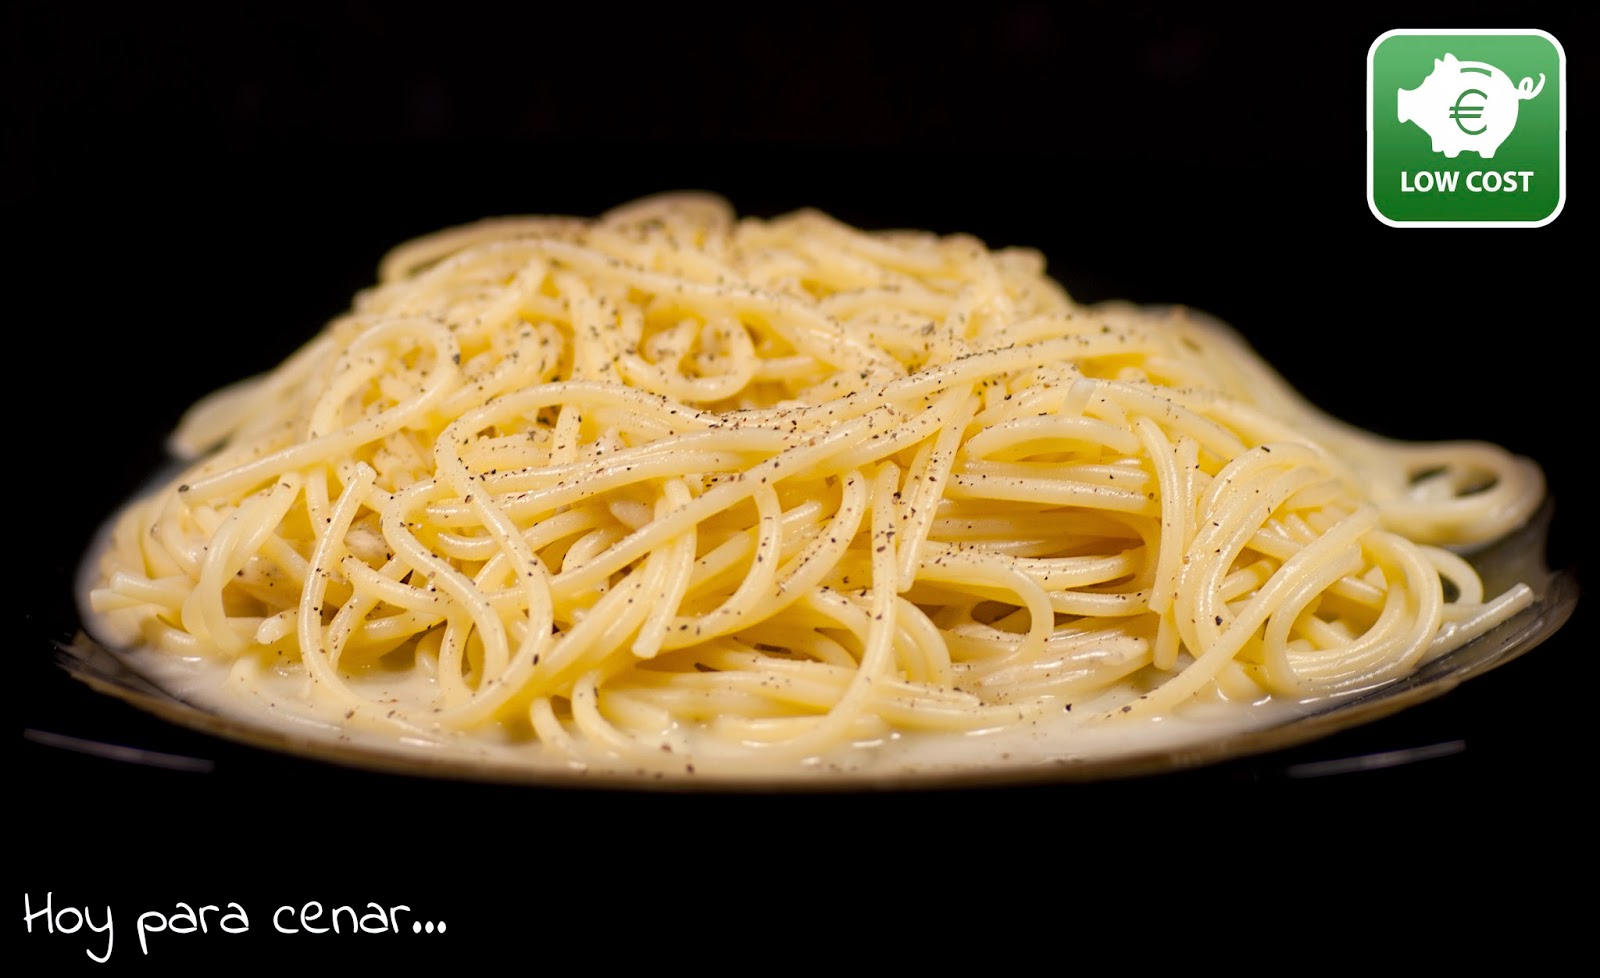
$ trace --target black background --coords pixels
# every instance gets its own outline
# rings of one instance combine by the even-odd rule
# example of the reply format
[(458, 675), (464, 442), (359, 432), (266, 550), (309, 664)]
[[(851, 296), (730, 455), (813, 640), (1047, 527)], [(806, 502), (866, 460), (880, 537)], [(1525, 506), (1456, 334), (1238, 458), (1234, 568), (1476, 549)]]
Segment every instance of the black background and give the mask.
[[(757, 965), (821, 958), (848, 933), (916, 935), (970, 948), (1026, 933), (1046, 937), (1132, 919), (1131, 933), (1200, 910), (1232, 920), (1357, 885), (1352, 917), (1412, 901), (1411, 913), (1542, 901), (1544, 878), (1593, 855), (1579, 789), (1594, 774), (1587, 717), (1591, 610), (1531, 654), (1403, 715), (1294, 750), (1191, 771), (1105, 784), (806, 796), (574, 792), (438, 782), (337, 768), (207, 740), (90, 693), (52, 666), (51, 643), (75, 629), (69, 581), (91, 530), (160, 460), (161, 439), (187, 404), (218, 384), (273, 365), (346, 305), (390, 244), (443, 225), (496, 213), (594, 213), (647, 192), (701, 187), (758, 216), (813, 205), (864, 227), (923, 227), (1038, 247), (1075, 298), (1185, 303), (1227, 319), (1313, 400), (1346, 419), (1394, 437), (1492, 439), (1541, 462), (1556, 500), (1551, 559), (1584, 575), (1593, 517), (1579, 471), (1593, 453), (1592, 371), (1573, 343), (1593, 326), (1593, 38), (1542, 3), (1486, 12), (1395, 6), (1374, 17), (1333, 9), (1227, 17), (1201, 5), (1011, 2), (981, 5), (619, 6), (331, 4), (312, 15), (281, 4), (155, 12), (138, 5), (7, 16), (8, 204), (24, 259), (11, 258), (12, 414), (33, 467), (10, 471), (6, 491), (28, 538), (17, 639), (19, 727), (214, 759), (208, 775), (127, 766), (22, 740), (14, 766), (15, 878), (31, 899), (115, 909), (114, 967), (341, 958), (374, 964), (443, 962), (463, 951), (535, 962), (557, 952)], [(1558, 220), (1533, 230), (1399, 230), (1378, 223), (1365, 203), (1364, 57), (1385, 29), (1440, 26), (1545, 28), (1568, 52), (1568, 196)], [(270, 910), (308, 901), (402, 903), (451, 927), (445, 936), (272, 935)], [(177, 902), (245, 905), (250, 937), (158, 935), (150, 957), (138, 955), (133, 919)], [(1465, 749), (1402, 767), (1316, 778), (1291, 777), (1305, 763), (1443, 744)], [(24, 933), (25, 955), (69, 967), (104, 938)], [(763, 936), (766, 958), (717, 958), (721, 933)], [(1025, 913), (1019, 888), (1036, 880), (1055, 890), (1043, 913)]]

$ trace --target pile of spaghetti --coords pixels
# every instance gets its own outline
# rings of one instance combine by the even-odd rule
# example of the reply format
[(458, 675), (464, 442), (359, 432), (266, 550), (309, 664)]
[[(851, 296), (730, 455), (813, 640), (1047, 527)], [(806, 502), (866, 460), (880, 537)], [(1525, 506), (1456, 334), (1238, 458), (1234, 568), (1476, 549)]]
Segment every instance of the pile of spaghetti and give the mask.
[(383, 261), (380, 281), (277, 370), (218, 392), (191, 410), (173, 441), (192, 467), (120, 515), (90, 600), (111, 640), (224, 663), (231, 689), (282, 688), (344, 725), (418, 740), (479, 736), (580, 765), (733, 769), (804, 763), (854, 745), (930, 731), (990, 731), (1069, 711), (1114, 723), (1203, 705), (1324, 697), (1393, 680), (1519, 609), (1527, 589), (1487, 597), (1473, 568), (1450, 548), (1498, 537), (1528, 518), (1544, 491), (1535, 465), (1486, 444), (1399, 445), (1353, 430), (1313, 411), (1227, 329), (1184, 313), (1076, 305), (1045, 273), (1038, 253), (923, 232), (861, 232), (815, 212), (741, 221), (716, 197), (677, 195), (641, 200), (594, 220), (510, 217), (452, 229), (402, 245)]

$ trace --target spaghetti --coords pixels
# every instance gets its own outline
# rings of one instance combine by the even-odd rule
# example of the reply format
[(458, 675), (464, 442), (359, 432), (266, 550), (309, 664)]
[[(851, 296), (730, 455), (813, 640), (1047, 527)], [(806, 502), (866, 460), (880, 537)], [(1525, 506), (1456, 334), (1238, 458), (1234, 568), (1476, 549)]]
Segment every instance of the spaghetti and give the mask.
[(1224, 327), (1183, 313), (1075, 304), (1026, 249), (989, 250), (971, 237), (858, 231), (815, 212), (739, 221), (720, 198), (674, 194), (635, 202), (595, 220), (508, 217), (443, 231), (391, 251), (374, 286), (277, 370), (214, 394), (189, 411), (172, 442), (192, 467), (118, 516), (89, 600), (106, 639), (218, 664), (236, 708), (291, 709), (411, 744), (473, 739), (511, 746), (533, 762), (603, 769), (755, 772), (840, 762), (863, 745), (923, 734), (1015, 728), (1072, 711), (1085, 726), (1327, 697), (1388, 682), (1511, 615), (1531, 599), (1526, 587), (1488, 596), (1472, 567), (1451, 549), (1497, 538), (1527, 519), (1544, 493), (1538, 467), (1485, 443), (1409, 445), (1383, 441), (1317, 414)]

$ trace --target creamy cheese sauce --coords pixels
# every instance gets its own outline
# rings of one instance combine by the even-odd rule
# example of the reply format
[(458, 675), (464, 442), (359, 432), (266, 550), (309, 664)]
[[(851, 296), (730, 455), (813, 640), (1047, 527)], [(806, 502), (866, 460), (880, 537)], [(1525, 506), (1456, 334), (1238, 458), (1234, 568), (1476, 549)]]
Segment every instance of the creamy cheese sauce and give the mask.
[[(397, 729), (377, 712), (350, 714), (316, 698), (312, 682), (298, 665), (244, 674), (220, 658), (180, 655), (139, 645), (135, 636), (120, 633), (110, 617), (90, 612), (88, 596), (109, 543), (115, 517), (101, 529), (79, 569), (76, 595), (87, 634), (131, 671), (160, 688), (185, 710), (179, 719), (235, 739), (304, 756), (369, 767), (451, 777), (534, 783), (676, 784), (805, 786), (886, 784), (911, 785), (993, 780), (1078, 779), (1170, 770), (1297, 743), (1345, 723), (1300, 732), (1301, 721), (1328, 713), (1370, 689), (1299, 701), (1264, 696), (1255, 702), (1195, 701), (1172, 713), (1151, 717), (1119, 718), (1117, 708), (1129, 697), (1125, 690), (1102, 694), (1001, 727), (964, 733), (897, 732), (796, 762), (765, 763), (747, 756), (717, 756), (715, 740), (695, 744), (694, 758), (666, 751), (645, 764), (594, 755), (578, 763), (503, 725), (483, 725), (471, 731)], [(1531, 609), (1537, 597), (1528, 586), (1517, 585), (1475, 618), (1454, 623), (1443, 629), (1427, 662), (1444, 656)], [(431, 700), (434, 685), (414, 671), (366, 676), (355, 684), (375, 703)], [(1553, 625), (1524, 640), (1530, 647), (1554, 629)], [(1571, 610), (1567, 599), (1555, 611)]]
[[(87, 595), (110, 535), (107, 523), (80, 569), (78, 593), (87, 632), (132, 670), (193, 710), (237, 724), (230, 732), (245, 740), (266, 741), (295, 753), (381, 767), (415, 768), (418, 772), (521, 781), (565, 781), (576, 778), (645, 783), (668, 779), (704, 782), (809, 783), (1000, 776), (1069, 775), (1076, 770), (1106, 771), (1125, 761), (1133, 769), (1142, 758), (1159, 767), (1182, 766), (1184, 751), (1199, 750), (1196, 760), (1210, 759), (1212, 752), (1201, 750), (1237, 735), (1285, 725), (1327, 707), (1326, 701), (1295, 703), (1266, 698), (1252, 704), (1196, 703), (1176, 715), (1096, 721), (1117, 704), (1116, 693), (1087, 700), (1001, 728), (957, 734), (897, 733), (803, 761), (769, 765), (702, 754), (690, 759), (664, 752), (657, 763), (644, 766), (596, 757), (577, 764), (495, 724), (468, 732), (414, 730), (400, 733), (377, 715), (345, 715), (315, 698), (311, 681), (298, 666), (245, 675), (218, 657), (182, 656), (141, 646), (116, 630), (109, 618), (89, 612)], [(367, 677), (360, 685), (374, 702), (428, 700), (433, 694), (415, 672)]]

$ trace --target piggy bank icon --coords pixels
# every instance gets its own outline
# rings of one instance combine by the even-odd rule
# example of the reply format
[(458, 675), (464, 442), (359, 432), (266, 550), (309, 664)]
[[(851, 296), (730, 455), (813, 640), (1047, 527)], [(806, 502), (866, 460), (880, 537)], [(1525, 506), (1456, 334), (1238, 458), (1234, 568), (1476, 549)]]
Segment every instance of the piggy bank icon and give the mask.
[(1430, 135), (1432, 150), (1453, 159), (1464, 151), (1476, 151), (1482, 159), (1490, 159), (1516, 126), (1520, 102), (1538, 96), (1546, 79), (1542, 73), (1536, 86), (1530, 77), (1515, 85), (1500, 69), (1482, 62), (1461, 61), (1448, 52), (1443, 59), (1434, 59), (1434, 69), (1416, 90), (1398, 89), (1398, 122), (1413, 122)]

